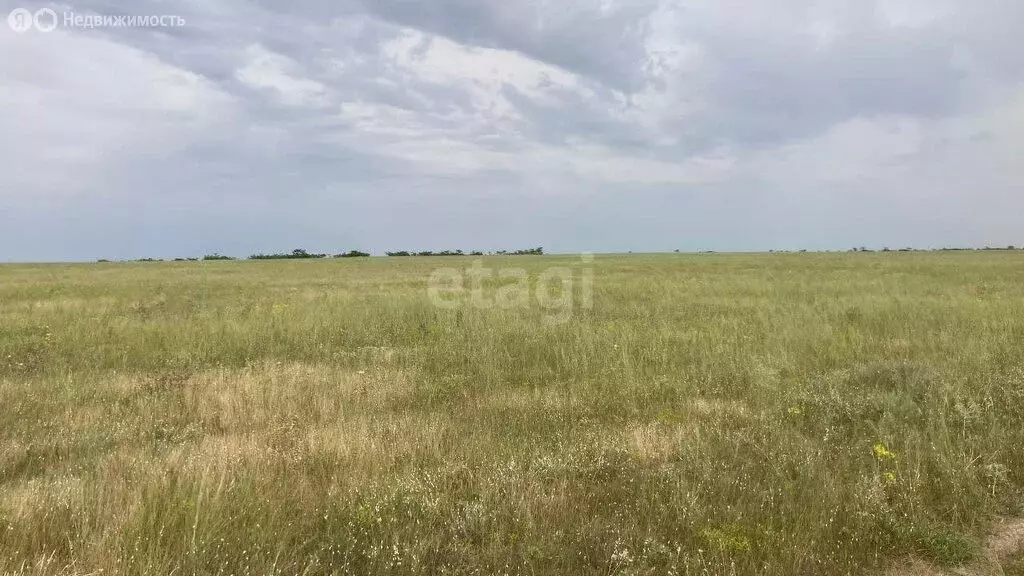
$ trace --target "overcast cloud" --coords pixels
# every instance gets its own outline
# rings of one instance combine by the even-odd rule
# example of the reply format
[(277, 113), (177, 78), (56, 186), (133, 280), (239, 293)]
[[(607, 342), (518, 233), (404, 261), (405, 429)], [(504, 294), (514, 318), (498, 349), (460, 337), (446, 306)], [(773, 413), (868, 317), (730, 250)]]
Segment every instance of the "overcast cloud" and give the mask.
[(1024, 244), (1024, 4), (1018, 0), (744, 0), (313, 0), (288, 3), (234, 0), (144, 1), (89, 0), (67, 4), (2, 0), (2, 17), (18, 6), (80, 15), (163, 14), (183, 17), (182, 28), (59, 28), (18, 32), (0, 22), (0, 260), (57, 260), (182, 256), (288, 250), (500, 249), (542, 245), (552, 251), (735, 250)]

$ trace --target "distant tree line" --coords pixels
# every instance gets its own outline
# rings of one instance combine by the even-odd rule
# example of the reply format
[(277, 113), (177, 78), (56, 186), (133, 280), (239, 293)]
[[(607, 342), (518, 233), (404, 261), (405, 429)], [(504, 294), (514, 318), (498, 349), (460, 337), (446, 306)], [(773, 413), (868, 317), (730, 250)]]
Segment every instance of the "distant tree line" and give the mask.
[[(446, 250), (442, 251), (421, 251), (417, 252), (409, 251), (398, 251), (386, 252), (386, 256), (393, 257), (434, 256), (465, 256), (467, 253), (462, 250)], [(512, 251), (502, 250), (492, 253), (499, 255), (543, 255), (543, 247), (529, 249)], [(482, 256), (486, 253), (482, 251), (471, 251), (467, 255), (474, 256)]]
[(344, 253), (334, 255), (334, 258), (354, 258), (369, 257), (370, 255), (369, 253), (356, 250), (351, 250), (350, 252)]
[[(442, 251), (422, 251), (416, 252), (404, 251), (386, 252), (386, 255), (390, 257), (401, 257), (424, 256), (465, 256), (467, 253), (462, 250), (446, 250)], [(484, 255), (484, 253), (480, 251), (470, 251), (467, 255), (476, 256)]]
[[(500, 250), (493, 252), (453, 250), (433, 251), (391, 251), (385, 253), (389, 257), (472, 256), (495, 255), (544, 255), (543, 247), (510, 251)], [(370, 253), (358, 250), (352, 250), (330, 256), (322, 253), (312, 253), (300, 248), (287, 253), (263, 254), (254, 254), (247, 258), (252, 260), (301, 259), (347, 258), (360, 258), (371, 257)], [(929, 249), (920, 249), (907, 247), (896, 249), (885, 247), (880, 250), (875, 250), (864, 247), (854, 247), (848, 252), (864, 253), (879, 252), (925, 252), (948, 251), (1012, 251), (1022, 249), (1014, 245), (1003, 247), (964, 248), (952, 247)], [(174, 262), (217, 261), (237, 260), (235, 257), (213, 253), (202, 257), (172, 258)], [(806, 249), (800, 250), (769, 250), (769, 253), (789, 253), (793, 252), (808, 253)], [(163, 259), (143, 258), (135, 260), (137, 262), (163, 262)], [(714, 251), (703, 251), (699, 254), (714, 254)], [(98, 263), (111, 262), (107, 259), (99, 259)], [(674, 252), (679, 253), (677, 248)]]
[[(940, 251), (1013, 251), (1018, 249), (1015, 245), (1010, 245), (1006, 247), (991, 247), (987, 246), (983, 248), (969, 248), (947, 247), (935, 249), (918, 249), (909, 247), (897, 249), (893, 249), (888, 247), (883, 247), (881, 252), (891, 252), (895, 251), (902, 252), (917, 252)], [(849, 252), (872, 252), (876, 251), (863, 247), (854, 247)]]
[(498, 254), (524, 255), (543, 255), (543, 247), (538, 247), (530, 249), (522, 250), (517, 250), (511, 253), (504, 251), (497, 251)]
[(327, 254), (320, 254), (310, 253), (305, 250), (300, 248), (294, 250), (290, 253), (264, 254), (258, 254), (250, 255), (247, 259), (254, 260), (264, 260), (287, 259), (319, 259), (326, 258)]
[(412, 252), (406, 251), (386, 252), (386, 255), (390, 257), (400, 257), (423, 256), (463, 256), (466, 254), (461, 250), (446, 250), (442, 251), (428, 251)]
[[(856, 253), (893, 252), (934, 252), (957, 251), (1012, 251), (1024, 248), (1019, 248), (1013, 245), (1004, 248), (996, 247), (972, 248), (961, 248), (953, 247), (920, 249), (908, 247), (895, 249), (888, 247), (884, 247), (879, 250), (872, 249), (865, 247), (853, 247), (846, 252)], [(796, 252), (803, 253), (808, 253), (806, 248), (801, 250), (769, 250), (769, 253), (776, 253), (783, 254)], [(828, 250), (811, 252), (820, 252), (829, 253), (834, 251)]]
[[(352, 250), (330, 256), (324, 253), (312, 253), (302, 248), (298, 248), (286, 253), (254, 254), (246, 258), (252, 260), (310, 259), (339, 258), (363, 258), (372, 256), (368, 252), (357, 250)], [(484, 256), (485, 252), (476, 250), (468, 253), (462, 250), (445, 250), (441, 251), (403, 251), (385, 252), (388, 257), (437, 256)], [(228, 261), (238, 259), (234, 257), (215, 253), (206, 255), (201, 258), (173, 258), (174, 262), (199, 261)], [(543, 247), (511, 251), (502, 250), (486, 254), (509, 255), (543, 255)], [(146, 258), (134, 260), (138, 262), (162, 262), (164, 259)], [(101, 259), (97, 262), (110, 262), (106, 259)]]

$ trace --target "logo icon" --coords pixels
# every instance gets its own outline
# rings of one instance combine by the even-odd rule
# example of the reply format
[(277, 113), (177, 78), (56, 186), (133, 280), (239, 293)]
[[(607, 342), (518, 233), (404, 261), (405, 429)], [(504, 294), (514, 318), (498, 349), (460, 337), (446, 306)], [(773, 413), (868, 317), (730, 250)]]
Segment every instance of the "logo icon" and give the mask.
[(23, 8), (15, 8), (8, 16), (8, 23), (12, 30), (18, 33), (24, 33), (34, 26), (39, 32), (52, 32), (58, 25), (58, 17), (56, 12), (50, 8), (43, 8), (33, 13), (27, 9)]
[(44, 8), (37, 11), (34, 16), (33, 19), (35, 26), (40, 32), (52, 32), (57, 26), (57, 15), (55, 11), (49, 8)]
[(34, 22), (33, 14), (28, 10), (24, 8), (17, 8), (11, 11), (7, 19), (11, 29), (18, 33), (24, 33), (30, 28), (31, 28)]

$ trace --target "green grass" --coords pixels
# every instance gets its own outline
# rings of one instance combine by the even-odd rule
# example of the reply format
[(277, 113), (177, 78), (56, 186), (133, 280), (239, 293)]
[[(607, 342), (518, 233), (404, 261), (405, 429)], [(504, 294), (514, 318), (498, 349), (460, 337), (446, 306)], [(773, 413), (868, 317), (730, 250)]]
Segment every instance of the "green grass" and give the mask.
[[(593, 307), (575, 306), (567, 322), (551, 323), (542, 307), (439, 309), (428, 299), (427, 280), (437, 267), (469, 267), (473, 258), (449, 258), (0, 266), (0, 573), (245, 574), (491, 574), (828, 574), (880, 572), (891, 560), (911, 554), (950, 566), (970, 561), (995, 514), (1020, 515), (1024, 472), (1024, 253), (950, 253), (598, 256), (593, 266)], [(525, 267), (533, 278), (551, 266), (587, 267), (578, 257), (484, 257), (487, 267)]]

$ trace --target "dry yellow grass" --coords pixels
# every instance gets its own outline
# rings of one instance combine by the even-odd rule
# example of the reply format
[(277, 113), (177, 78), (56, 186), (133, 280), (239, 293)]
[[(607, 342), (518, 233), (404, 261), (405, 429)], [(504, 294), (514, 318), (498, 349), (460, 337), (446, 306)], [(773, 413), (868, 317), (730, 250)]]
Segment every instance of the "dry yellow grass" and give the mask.
[[(2, 266), (0, 277), (0, 574), (469, 574), (799, 574), (882, 573), (902, 558), (919, 557), (932, 570), (972, 569), (996, 557), (1011, 558), (1017, 539), (996, 555), (987, 539), (996, 517), (1021, 515), (1024, 473), (1024, 254), (954, 254), (597, 256), (592, 308), (577, 297), (566, 322), (551, 322), (550, 308), (436, 308), (426, 286), (436, 267), (472, 267), (472, 258), (325, 261)], [(534, 281), (549, 266), (580, 268), (579, 257), (490, 257), (489, 267), (524, 267)]]

